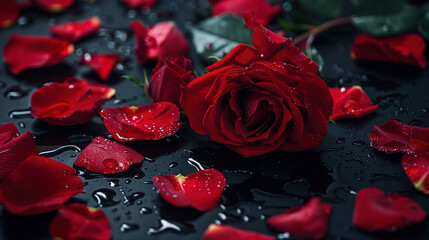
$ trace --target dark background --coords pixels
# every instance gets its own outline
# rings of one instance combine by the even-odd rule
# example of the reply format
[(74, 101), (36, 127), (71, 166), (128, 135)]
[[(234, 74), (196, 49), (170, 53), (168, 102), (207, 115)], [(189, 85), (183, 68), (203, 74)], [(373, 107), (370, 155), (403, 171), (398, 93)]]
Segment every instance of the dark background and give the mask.
[[(113, 239), (198, 239), (210, 223), (224, 223), (237, 227), (273, 235), (278, 234), (268, 227), (265, 220), (268, 216), (281, 213), (287, 208), (304, 204), (312, 196), (320, 196), (333, 207), (327, 239), (429, 239), (429, 225), (428, 221), (391, 234), (373, 234), (365, 233), (353, 227), (351, 221), (356, 192), (365, 187), (377, 187), (386, 192), (396, 192), (410, 197), (429, 213), (429, 197), (416, 190), (408, 180), (400, 164), (401, 154), (387, 155), (371, 148), (368, 139), (368, 133), (373, 129), (373, 125), (380, 125), (391, 119), (399, 120), (407, 124), (429, 128), (428, 68), (424, 69), (404, 65), (354, 62), (349, 55), (350, 48), (357, 31), (349, 25), (334, 29), (316, 38), (315, 43), (325, 60), (324, 74), (330, 87), (361, 85), (375, 103), (381, 104), (377, 112), (359, 119), (338, 120), (336, 124), (329, 123), (329, 132), (321, 146), (313, 151), (294, 153), (276, 152), (258, 157), (246, 158), (231, 151), (222, 145), (209, 141), (208, 137), (195, 134), (186, 120), (176, 135), (157, 141), (141, 141), (127, 144), (147, 157), (143, 163), (133, 167), (124, 173), (109, 176), (85, 172), (82, 168), (76, 170), (86, 184), (84, 193), (72, 198), (71, 202), (83, 202), (93, 207), (101, 207), (109, 217), (113, 231)], [(34, 119), (28, 113), (31, 93), (46, 82), (61, 81), (70, 76), (81, 77), (101, 83), (98, 77), (86, 66), (78, 66), (77, 61), (84, 52), (118, 52), (129, 59), (117, 68), (107, 83), (117, 90), (116, 96), (105, 103), (104, 107), (136, 106), (150, 104), (143, 90), (130, 81), (119, 78), (122, 74), (133, 75), (143, 79), (142, 67), (138, 66), (133, 51), (134, 38), (128, 24), (137, 17), (148, 27), (160, 21), (173, 20), (190, 40), (189, 29), (209, 11), (206, 1), (177, 0), (173, 1), (162, 0), (151, 11), (129, 10), (117, 0), (99, 0), (94, 3), (79, 1), (70, 9), (63, 13), (52, 15), (33, 10), (25, 11), (13, 27), (0, 31), (0, 47), (3, 47), (11, 33), (30, 35), (50, 35), (46, 26), (72, 20), (80, 20), (94, 15), (102, 18), (103, 28), (98, 35), (83, 40), (75, 44), (75, 52), (62, 63), (53, 67), (27, 71), (17, 76), (12, 75), (4, 63), (0, 63), (0, 123), (14, 122), (22, 133), (29, 130), (33, 134), (41, 151), (52, 150), (64, 145), (73, 145), (84, 148), (94, 136), (110, 137), (98, 115), (86, 124), (72, 127), (53, 126)], [(206, 167), (212, 167), (224, 173), (228, 184), (223, 194), (221, 204), (211, 211), (201, 212), (188, 208), (177, 208), (167, 203), (160, 197), (151, 181), (152, 177), (159, 174), (190, 174), (197, 170), (187, 162), (190, 157)], [(49, 239), (48, 230), (49, 222), (56, 212), (28, 217), (16, 217), (1, 209), (0, 218), (0, 239)], [(73, 146), (45, 155), (72, 166), (79, 153)], [(193, 53), (192, 60), (198, 72), (202, 72), (205, 66), (202, 60)], [(150, 71), (154, 62), (144, 65)], [(290, 5), (285, 3), (283, 8), (288, 9)], [(279, 240), (285, 236), (278, 235)]]

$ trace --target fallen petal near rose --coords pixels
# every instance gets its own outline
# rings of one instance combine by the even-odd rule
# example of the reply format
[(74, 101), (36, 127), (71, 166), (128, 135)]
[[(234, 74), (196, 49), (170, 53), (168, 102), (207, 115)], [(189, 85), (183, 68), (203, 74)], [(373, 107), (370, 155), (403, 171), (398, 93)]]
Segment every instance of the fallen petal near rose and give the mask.
[(333, 111), (331, 115), (332, 120), (336, 120), (348, 118), (358, 118), (374, 112), (378, 109), (378, 104), (374, 105), (368, 95), (364, 92), (360, 86), (354, 86), (350, 88), (343, 87), (341, 88), (329, 88), (331, 94), (333, 99), (334, 103)]
[(429, 151), (421, 153), (412, 153), (404, 154), (401, 161), (402, 166), (410, 181), (414, 186), (418, 190), (426, 194), (429, 194)]
[(100, 209), (93, 208), (89, 207), (85, 204), (79, 203), (74, 203), (62, 207), (58, 210), (58, 214), (53, 218), (50, 224), (50, 233), (51, 239), (72, 240), (82, 239), (101, 240), (109, 240), (112, 236), (112, 230), (110, 226), (109, 220), (105, 213)]
[(328, 231), (329, 225), (329, 221), (332, 209), (330, 205), (322, 202), (321, 198), (317, 197), (312, 197), (308, 203), (300, 207), (295, 207), (287, 210), (281, 214), (269, 217), (267, 221), (269, 225), (279, 232), (288, 232), (293, 237), (309, 239), (320, 239), (325, 237)]
[(36, 156), (40, 154), (33, 138), (33, 135), (28, 131), (20, 135), (18, 130), (13, 123), (9, 123), (0, 125), (0, 183), (4, 181), (6, 178), (19, 164), (30, 156)]
[(18, 74), (26, 70), (31, 69), (55, 65), (62, 61), (73, 52), (74, 46), (67, 41), (67, 40), (49, 37), (40, 36), (27, 36), (12, 34), (3, 48), (3, 57), (9, 68), (12, 73)]
[(75, 171), (69, 166), (46, 157), (38, 156), (30, 156), (15, 168), (2, 183), (0, 186), (0, 203), (10, 212), (17, 215), (30, 215), (48, 212), (60, 207), (71, 197), (84, 191), (83, 187), (84, 185), (81, 179), (75, 175)]
[(275, 238), (274, 237), (255, 232), (232, 227), (225, 225), (221, 225), (211, 224), (203, 234), (202, 238), (200, 239), (205, 240), (275, 240)]
[(72, 21), (68, 22), (58, 25), (50, 26), (49, 29), (50, 32), (55, 35), (68, 40), (73, 43), (78, 41), (81, 39), (96, 33), (102, 25), (101, 20), (97, 17), (92, 17), (78, 22)]
[(55, 13), (61, 12), (69, 8), (74, 4), (75, 0), (33, 0), (34, 5), (39, 8), (45, 11)]
[(144, 157), (140, 154), (134, 150), (126, 146), (110, 140), (99, 137), (95, 137), (92, 141), (82, 152), (79, 156), (74, 163), (75, 166), (82, 167), (90, 171), (99, 173), (104, 174), (112, 174), (121, 172), (125, 171), (133, 164), (140, 163), (143, 161)]
[(364, 188), (357, 193), (353, 217), (353, 225), (361, 229), (369, 232), (380, 231), (393, 232), (413, 224), (421, 222), (426, 218), (426, 212), (415, 202), (411, 198), (397, 194), (386, 194), (378, 188)]
[(103, 108), (100, 114), (107, 129), (116, 140), (124, 142), (142, 140), (158, 140), (175, 134), (181, 125), (180, 119), (180, 113), (178, 108), (174, 103), (168, 102), (157, 102), (147, 106), (131, 107), (126, 106), (119, 108)]
[(201, 211), (209, 210), (215, 208), (219, 203), (223, 189), (226, 185), (226, 181), (224, 175), (215, 169), (205, 169), (186, 176), (178, 175), (162, 175), (154, 176), (153, 179), (154, 184), (163, 198), (163, 199), (172, 204), (179, 207), (192, 207)]
[(81, 64), (85, 64), (92, 68), (103, 81), (107, 81), (114, 67), (120, 62), (124, 60), (122, 56), (118, 54), (110, 53), (112, 54), (98, 54), (94, 53), (90, 54), (88, 53), (83, 55), (79, 62)]
[(362, 33), (355, 38), (351, 51), (352, 58), (357, 60), (402, 63), (418, 66), (422, 68), (426, 68), (426, 59), (424, 53), (426, 47), (425, 40), (417, 34), (412, 33), (410, 34), (402, 35), (391, 37), (375, 37)]

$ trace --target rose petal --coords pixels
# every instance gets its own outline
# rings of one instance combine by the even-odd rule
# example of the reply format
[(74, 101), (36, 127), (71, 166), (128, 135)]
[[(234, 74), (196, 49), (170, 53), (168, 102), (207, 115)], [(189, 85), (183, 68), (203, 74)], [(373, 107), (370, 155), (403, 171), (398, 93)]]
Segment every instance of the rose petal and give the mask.
[(425, 152), (423, 153), (415, 153), (405, 154), (402, 158), (401, 163), (404, 170), (412, 184), (419, 190), (426, 194), (429, 194), (429, 152)]
[(149, 96), (154, 102), (165, 101), (173, 102), (178, 106), (180, 106), (181, 87), (186, 85), (194, 79), (193, 74), (192, 76), (193, 67), (190, 60), (184, 57), (171, 55), (173, 56), (167, 56), (163, 61), (159, 61), (151, 74), (151, 77), (148, 89)]
[(392, 232), (410, 225), (416, 223), (423, 221), (426, 217), (426, 214), (422, 208), (410, 198), (408, 197), (397, 194), (384, 194), (379, 188), (366, 188), (361, 190), (357, 193), (353, 217), (353, 224), (360, 229), (371, 232), (376, 231), (383, 231)]
[(179, 122), (180, 114), (178, 107), (174, 104), (169, 102), (157, 102), (159, 103), (154, 103), (147, 106), (131, 107), (126, 106), (119, 108), (104, 108), (100, 114), (106, 127), (115, 139), (119, 141), (154, 140), (158, 140), (171, 135), (175, 134), (181, 125), (181, 122)]
[(92, 208), (80, 203), (74, 203), (62, 207), (58, 210), (58, 214), (53, 219), (50, 224), (50, 233), (51, 239), (74, 240), (80, 239), (103, 240), (109, 240), (112, 236), (112, 232), (109, 221), (105, 213), (100, 209)]
[(79, 156), (74, 163), (75, 166), (86, 168), (87, 170), (103, 174), (112, 174), (121, 172), (125, 171), (133, 164), (139, 163), (143, 161), (144, 157), (140, 154), (134, 150), (126, 146), (104, 138), (100, 137), (95, 137), (92, 141), (82, 152)]
[(358, 118), (366, 115), (376, 111), (379, 105), (374, 105), (368, 95), (364, 92), (360, 86), (354, 86), (350, 88), (343, 87), (341, 88), (328, 88), (332, 96), (334, 103), (333, 111), (331, 117), (334, 120), (342, 119), (347, 118)]
[(73, 52), (74, 46), (66, 40), (48, 37), (43, 37), (27, 36), (12, 34), (3, 49), (4, 60), (7, 64), (11, 72), (15, 74), (18, 74), (27, 69), (38, 68), (55, 65), (60, 62)]
[(61, 12), (69, 8), (74, 2), (74, 0), (33, 0), (34, 4), (41, 9), (42, 9), (48, 12), (56, 13)]
[(320, 239), (325, 237), (328, 231), (330, 215), (332, 210), (331, 206), (322, 202), (321, 198), (317, 197), (312, 197), (308, 203), (300, 207), (294, 207), (285, 211), (284, 213), (268, 218), (267, 223), (276, 230), (280, 232), (287, 232), (293, 237), (309, 239)]
[(14, 214), (21, 215), (30, 215), (48, 212), (58, 208), (71, 197), (84, 191), (82, 180), (77, 176), (72, 168), (65, 164), (46, 157), (38, 156), (31, 156), (25, 160), (4, 180), (0, 186), (0, 203), (9, 211)]
[(379, 151), (383, 151), (389, 154), (393, 153), (398, 152), (410, 153), (421, 152), (429, 150), (429, 128), (422, 128), (414, 126), (409, 126), (395, 120), (390, 120), (382, 125), (374, 126), (374, 130), (369, 134), (369, 139), (371, 142), (371, 146)]
[(86, 81), (88, 87), (90, 91), (98, 94), (105, 100), (111, 99), (115, 94), (116, 92), (116, 90), (108, 85), (95, 83), (96, 82)]
[(120, 0), (129, 8), (141, 8), (150, 9), (156, 4), (158, 0)]
[(239, 15), (243, 16), (249, 13), (253, 12), (255, 16), (257, 22), (264, 25), (268, 25), (272, 18), (279, 14), (282, 10), (281, 5), (272, 6), (269, 1), (265, 0), (219, 0), (214, 3), (212, 11), (212, 15), (214, 16), (226, 13), (230, 13)]
[(53, 26), (49, 26), (49, 31), (53, 34), (66, 39), (72, 42), (76, 42), (81, 39), (90, 35), (96, 33), (101, 26), (101, 20), (97, 17), (92, 17), (85, 20), (77, 22), (73, 21), (68, 22), (58, 25)]
[(171, 21), (159, 23), (147, 29), (140, 20), (136, 20), (131, 23), (131, 27), (136, 35), (135, 52), (137, 58), (140, 65), (144, 63), (149, 59), (155, 59), (161, 60), (170, 55), (176, 55), (188, 57), (190, 53), (190, 48), (187, 39), (180, 30), (176, 27), (175, 23)]
[(224, 175), (215, 169), (206, 169), (191, 174), (185, 177), (180, 174), (175, 176), (173, 175), (159, 175), (153, 177), (153, 181), (164, 200), (176, 206), (183, 207), (190, 206), (201, 211), (209, 210), (215, 208), (219, 203), (223, 189), (226, 185), (226, 181)]
[(124, 60), (123, 59), (119, 54), (97, 54), (93, 53), (91, 54), (86, 54), (81, 58), (79, 63), (81, 64), (85, 64), (92, 68), (103, 81), (107, 81), (107, 80), (109, 76), (116, 64)]
[(404, 63), (419, 66), (424, 69), (426, 65), (426, 60), (424, 53), (426, 46), (424, 39), (417, 34), (409, 34), (390, 37), (375, 37), (362, 33), (355, 38), (351, 51), (352, 58), (357, 60), (390, 62), (399, 63)]
[(94, 116), (98, 113), (105, 98), (107, 97), (106, 94), (110, 94), (111, 90), (107, 93), (100, 92), (101, 87), (91, 83), (92, 88), (100, 89), (98, 92), (93, 92), (85, 79), (68, 79), (62, 83), (55, 82), (43, 86), (34, 92), (31, 97), (32, 116), (48, 123), (59, 125), (73, 125), (86, 123)]
[(32, 135), (28, 131), (21, 135), (20, 136), (18, 130), (13, 123), (7, 123), (9, 124), (0, 125), (0, 183), (4, 181), (9, 174), (23, 161), (30, 156), (35, 155), (39, 155), (38, 149), (35, 143)]
[(14, 0), (4, 0), (0, 1), (0, 28), (6, 28), (12, 26), (17, 20), (19, 16), (19, 9), (17, 5)]
[(240, 229), (231, 227), (226, 225), (221, 225), (211, 224), (203, 234), (202, 239), (203, 240), (259, 240), (273, 240), (276, 238), (269, 236), (263, 234), (245, 230)]

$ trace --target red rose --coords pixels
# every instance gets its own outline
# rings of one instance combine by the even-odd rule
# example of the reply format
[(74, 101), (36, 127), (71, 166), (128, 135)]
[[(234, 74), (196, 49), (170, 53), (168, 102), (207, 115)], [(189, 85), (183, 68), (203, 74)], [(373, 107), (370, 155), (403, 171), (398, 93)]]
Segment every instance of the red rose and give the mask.
[(425, 40), (420, 36), (416, 34), (410, 34), (391, 37), (387, 38), (375, 37), (361, 33), (355, 39), (351, 51), (352, 58), (358, 60), (387, 62), (402, 63), (406, 63), (412, 65), (420, 66), (421, 68), (425, 68), (426, 64), (426, 59), (424, 55), (424, 51), (426, 47)]
[(255, 17), (257, 22), (264, 25), (268, 25), (272, 18), (279, 14), (282, 10), (281, 5), (272, 6), (269, 1), (265, 0), (219, 0), (215, 1), (209, 1), (214, 4), (212, 14), (214, 16), (226, 13), (230, 13), (244, 16), (246, 14), (254, 12)]
[(316, 74), (318, 67), (306, 57), (294, 46), (290, 39), (279, 36), (260, 25), (253, 24), (248, 21), (248, 25), (255, 30), (253, 37), (253, 42), (256, 48), (242, 44), (233, 49), (224, 59), (209, 67), (209, 70), (217, 69), (192, 81), (182, 92), (181, 105), (189, 119), (191, 127), (200, 134), (209, 134), (212, 140), (225, 144), (233, 150), (248, 156), (264, 154), (273, 150), (294, 151), (299, 151), (311, 149), (320, 145), (328, 131), (326, 123), (332, 111), (333, 103), (331, 95), (325, 82)]
[(178, 56), (167, 56), (163, 61), (158, 62), (153, 71), (151, 77), (148, 89), (148, 93), (150, 97), (155, 102), (163, 101), (167, 101), (172, 102), (179, 106), (181, 91), (180, 93), (181, 86), (185, 86), (194, 79), (193, 74), (192, 76), (193, 67), (190, 60), (184, 57)]

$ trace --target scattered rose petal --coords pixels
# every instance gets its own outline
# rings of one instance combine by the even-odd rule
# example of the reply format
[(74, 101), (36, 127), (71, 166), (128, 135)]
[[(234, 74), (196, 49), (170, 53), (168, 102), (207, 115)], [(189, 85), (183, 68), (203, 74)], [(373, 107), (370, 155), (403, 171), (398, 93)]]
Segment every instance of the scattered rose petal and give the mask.
[(58, 214), (53, 219), (50, 225), (50, 231), (51, 239), (72, 240), (84, 239), (99, 240), (109, 240), (112, 236), (112, 232), (109, 221), (105, 213), (100, 209), (93, 208), (81, 203), (74, 203), (62, 207), (58, 210)]
[(8, 123), (6, 124), (0, 125), (0, 183), (23, 161), (30, 156), (35, 155), (39, 155), (38, 149), (33, 139), (33, 135), (29, 133), (29, 130), (21, 135), (19, 134), (18, 130), (13, 123)]
[(129, 8), (141, 8), (150, 9), (156, 4), (158, 0), (120, 0)]
[(202, 239), (203, 240), (275, 240), (275, 238), (270, 236), (265, 235), (260, 233), (249, 231), (232, 227), (225, 225), (221, 225), (211, 224), (203, 234)]
[[(107, 92), (98, 92), (103, 91), (100, 84), (93, 84), (89, 85), (86, 80), (82, 79), (79, 80), (70, 78), (61, 83), (55, 82), (43, 86), (34, 92), (31, 97), (32, 116), (48, 123), (59, 125), (71, 125), (82, 124), (87, 122), (100, 111), (102, 105), (104, 100), (111, 91)], [(97, 91), (92, 91), (91, 89), (97, 89)]]
[(410, 181), (415, 187), (417, 189), (425, 194), (429, 194), (429, 151), (422, 153), (413, 153), (405, 154), (402, 158), (401, 162), (402, 166)]
[(409, 126), (403, 123), (399, 122), (395, 120), (390, 120), (382, 125), (374, 126), (374, 130), (369, 134), (369, 139), (371, 142), (371, 146), (379, 151), (383, 151), (389, 154), (398, 152), (411, 153), (429, 151), (429, 128), (422, 128), (415, 126)]
[(226, 184), (225, 176), (220, 172), (214, 169), (206, 169), (191, 174), (187, 176), (177, 175), (162, 175), (154, 176), (153, 179), (154, 184), (157, 188), (163, 199), (172, 204), (179, 207), (186, 207), (190, 206), (201, 211), (209, 210), (215, 208), (219, 203), (223, 189)]
[(86, 81), (86, 83), (90, 91), (98, 94), (105, 100), (111, 99), (115, 94), (116, 92), (116, 90), (108, 85), (95, 83), (96, 82)]
[(254, 30), (252, 40), (253, 46), (242, 44), (239, 45), (232, 50), (223, 58), (219, 61), (207, 67), (210, 72), (220, 68), (231, 65), (236, 65), (246, 67), (255, 62), (263, 60), (263, 61), (278, 62), (286, 63), (299, 68), (299, 70), (305, 74), (309, 72), (317, 73), (319, 69), (319, 66), (304, 54), (293, 43), (292, 39), (278, 35), (261, 25), (255, 22), (256, 20), (253, 14), (247, 14), (243, 17), (245, 18), (247, 27)]
[(140, 65), (145, 63), (149, 59), (155, 59), (161, 60), (170, 55), (176, 55), (188, 57), (190, 53), (190, 48), (187, 39), (183, 34), (176, 26), (174, 22), (170, 21), (159, 23), (147, 29), (140, 20), (136, 20), (131, 23), (131, 27), (136, 35), (135, 52), (137, 58)]
[(3, 54), (4, 60), (7, 64), (11, 72), (15, 74), (18, 74), (27, 69), (38, 68), (55, 65), (63, 60), (74, 51), (74, 46), (66, 40), (48, 37), (27, 36), (12, 34), (3, 49)]
[(116, 64), (124, 60), (123, 59), (119, 54), (97, 54), (93, 53), (91, 54), (86, 54), (81, 58), (79, 63), (81, 64), (85, 64), (92, 68), (103, 81), (107, 81), (107, 80), (109, 76)]
[(350, 118), (358, 118), (364, 116), (373, 112), (377, 110), (378, 105), (374, 105), (368, 95), (364, 92), (360, 86), (354, 86), (350, 88), (343, 87), (341, 88), (329, 88), (331, 94), (334, 102), (333, 113), (332, 111), (331, 117), (334, 121), (339, 119)]
[(83, 38), (96, 33), (101, 26), (101, 20), (97, 17), (92, 17), (85, 20), (77, 22), (73, 21), (68, 22), (63, 24), (52, 26), (49, 27), (49, 31), (53, 34), (66, 39), (73, 43)]
[(126, 141), (147, 140), (158, 140), (175, 134), (181, 125), (180, 119), (180, 113), (178, 108), (175, 104), (168, 102), (157, 102), (159, 103), (154, 103), (147, 106), (131, 107), (126, 106), (119, 108), (104, 108), (100, 114), (108, 131), (109, 131), (116, 140), (124, 142)]
[(58, 208), (71, 197), (84, 191), (82, 180), (77, 176), (72, 168), (65, 164), (46, 157), (38, 156), (31, 156), (18, 165), (15, 169), (0, 185), (0, 203), (10, 212), (17, 215), (30, 215), (48, 212)]
[(150, 81), (148, 89), (148, 93), (150, 97), (154, 102), (165, 101), (173, 102), (178, 106), (180, 106), (181, 87), (186, 85), (194, 79), (192, 74), (193, 70), (192, 64), (190, 60), (184, 57), (171, 55), (166, 57), (163, 61), (159, 61), (153, 70)]
[(332, 210), (331, 206), (322, 202), (321, 198), (317, 197), (312, 197), (308, 203), (300, 207), (294, 207), (285, 211), (284, 213), (268, 218), (268, 224), (276, 230), (280, 232), (288, 232), (293, 237), (309, 239), (320, 239), (325, 237), (328, 231), (330, 215)]
[(34, 4), (41, 9), (48, 12), (56, 13), (61, 12), (69, 8), (74, 2), (74, 0), (33, 0)]
[(355, 39), (351, 51), (352, 58), (357, 60), (401, 63), (405, 63), (418, 66), (425, 69), (426, 63), (426, 59), (424, 55), (424, 51), (426, 47), (425, 40), (420, 36), (416, 34), (408, 34), (385, 38), (371, 36), (367, 34), (361, 33)]
[(353, 224), (357, 227), (368, 232), (379, 231), (383, 231), (392, 232), (410, 225), (416, 223), (423, 221), (426, 217), (426, 214), (422, 208), (410, 198), (408, 197), (397, 194), (384, 194), (379, 188), (364, 188), (357, 193), (353, 217)]
[(19, 16), (19, 9), (17, 5), (14, 0), (1, 0), (0, 3), (0, 29), (2, 28), (6, 28), (12, 26), (17, 20)]
[(74, 163), (75, 166), (82, 167), (90, 171), (99, 173), (104, 174), (112, 174), (126, 171), (131, 165), (142, 162), (144, 158), (143, 156), (134, 150), (126, 146), (110, 140), (99, 137), (95, 137), (92, 141), (82, 152), (79, 156)]
[(264, 25), (268, 25), (272, 18), (279, 14), (282, 10), (281, 5), (272, 6), (269, 1), (265, 0), (220, 0), (215, 2), (212, 11), (212, 15), (214, 16), (227, 13), (235, 14), (243, 16), (249, 13), (253, 12), (257, 23)]

